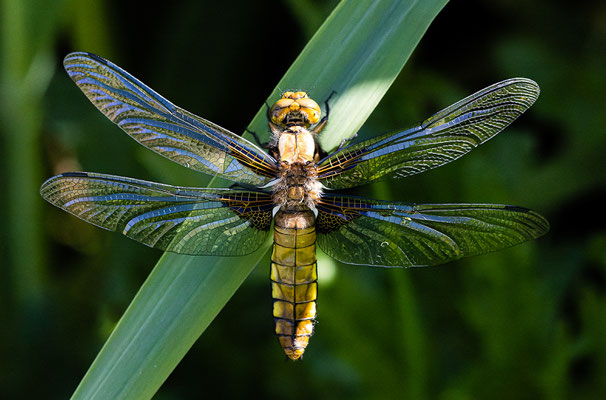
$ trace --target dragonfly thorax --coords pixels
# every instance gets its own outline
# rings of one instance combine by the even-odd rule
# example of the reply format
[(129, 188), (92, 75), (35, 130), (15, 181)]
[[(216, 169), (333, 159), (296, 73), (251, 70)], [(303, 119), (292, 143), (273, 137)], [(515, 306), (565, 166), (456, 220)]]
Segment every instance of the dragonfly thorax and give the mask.
[(317, 170), (315, 164), (318, 160), (318, 151), (313, 133), (303, 126), (292, 126), (280, 131), (277, 146), (280, 164), (279, 177), (278, 183), (274, 187), (274, 203), (289, 210), (300, 210), (304, 208), (315, 209), (315, 205), (320, 197), (322, 185), (317, 180)]
[(317, 181), (317, 171), (314, 163), (300, 163), (290, 164), (282, 163), (281, 166), (279, 179), (273, 187), (273, 200), (275, 205), (288, 210), (297, 210), (310, 209), (314, 210), (315, 206), (321, 195), (322, 184)]
[(278, 141), (278, 149), (280, 161), (288, 164), (303, 163), (309, 163), (313, 161), (317, 152), (314, 136), (309, 130), (301, 126), (293, 126), (281, 132)]
[[(315, 101), (309, 98), (306, 92), (285, 92), (280, 100), (275, 102), (270, 111), (270, 119), (269, 123), (272, 133), (272, 139), (271, 144), (280, 163), (278, 181), (273, 187), (273, 196), (274, 204), (285, 210), (297, 210), (310, 209), (315, 210), (315, 206), (321, 195), (322, 184), (317, 181), (317, 168), (316, 163), (319, 159), (319, 150), (315, 140), (316, 135), (325, 123), (320, 121), (321, 109)], [(307, 129), (312, 125), (317, 125), (312, 129)]]

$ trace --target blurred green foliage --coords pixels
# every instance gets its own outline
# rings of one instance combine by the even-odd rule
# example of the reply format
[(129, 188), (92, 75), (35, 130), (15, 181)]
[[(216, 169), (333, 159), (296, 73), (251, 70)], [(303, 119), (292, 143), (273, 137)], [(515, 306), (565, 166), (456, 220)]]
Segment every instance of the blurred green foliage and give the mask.
[[(370, 136), (409, 126), (482, 87), (507, 77), (524, 76), (537, 80), (543, 91), (536, 105), (497, 138), (450, 165), (393, 184), (368, 186), (359, 191), (366, 196), (415, 202), (488, 202), (518, 204), (538, 210), (550, 220), (553, 230), (543, 239), (500, 252), (427, 269), (397, 270), (342, 266), (333, 271), (320, 266), (319, 324), (303, 362), (287, 363), (272, 333), (271, 306), (267, 269), (255, 270), (156, 395), (158, 399), (259, 396), (272, 399), (293, 395), (320, 398), (430, 398), (451, 399), (500, 398), (593, 399), (606, 397), (606, 232), (599, 211), (606, 200), (606, 112), (605, 4), (597, 1), (570, 2), (501, 0), (492, 2), (452, 2), (439, 14), (407, 66), (359, 135)], [(0, 177), (4, 190), (0, 200), (1, 291), (0, 398), (64, 398), (70, 395), (161, 253), (82, 222), (43, 202), (37, 188), (46, 177), (68, 170), (98, 171), (181, 185), (204, 186), (205, 177), (175, 165), (142, 148), (107, 121), (86, 100), (60, 67), (63, 56), (74, 49), (94, 52), (113, 60), (179, 105), (233, 131), (242, 132), (274, 85), (336, 3), (315, 1), (251, 2), (184, 2), (141, 8), (136, 2), (0, 0)]]

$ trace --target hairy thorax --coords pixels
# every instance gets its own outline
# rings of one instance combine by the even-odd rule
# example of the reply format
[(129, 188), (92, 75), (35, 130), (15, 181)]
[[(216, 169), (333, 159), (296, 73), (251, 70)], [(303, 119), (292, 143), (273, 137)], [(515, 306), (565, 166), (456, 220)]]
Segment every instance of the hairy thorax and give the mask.
[(278, 143), (278, 149), (280, 156), (280, 173), (277, 183), (273, 186), (275, 204), (289, 210), (315, 209), (315, 205), (321, 194), (321, 185), (317, 180), (317, 173), (315, 163), (317, 156), (315, 141), (312, 133), (303, 127), (295, 126), (281, 132)]
[(297, 163), (288, 165), (282, 165), (278, 182), (273, 187), (274, 204), (281, 206), (282, 209), (293, 210), (315, 209), (315, 205), (320, 197), (322, 185), (316, 180), (316, 169), (313, 163), (306, 164)]

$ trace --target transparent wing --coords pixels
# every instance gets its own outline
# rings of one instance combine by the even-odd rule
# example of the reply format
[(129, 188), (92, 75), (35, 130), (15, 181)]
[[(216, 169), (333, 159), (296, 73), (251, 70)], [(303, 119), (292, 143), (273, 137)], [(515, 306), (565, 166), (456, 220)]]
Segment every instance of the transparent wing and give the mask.
[(276, 162), (273, 158), (253, 144), (237, 135), (174, 105), (124, 70), (109, 61), (90, 53), (77, 52), (69, 54), (64, 61), (65, 68), (69, 75), (94, 105), (113, 122), (139, 143), (161, 155), (189, 168), (211, 175), (216, 175), (236, 182), (258, 186), (263, 185), (275, 178), (277, 169)]
[(318, 164), (318, 177), (325, 186), (332, 189), (353, 187), (365, 184), (379, 178), (392, 176), (405, 177), (438, 167), (456, 159), (493, 137), (507, 126), (532, 105), (539, 95), (539, 87), (534, 81), (523, 78), (513, 78), (492, 85), (456, 103), (432, 116), (417, 127), (400, 132), (392, 133), (349, 146), (331, 155)]
[(109, 230), (118, 231), (135, 240), (154, 248), (188, 255), (245, 255), (257, 249), (265, 242), (271, 225), (272, 215), (271, 196), (266, 193), (225, 189), (203, 189), (172, 186), (123, 177), (93, 173), (75, 172), (55, 176), (44, 183), (41, 188), (41, 194), (47, 201), (90, 223)]
[(549, 224), (542, 216), (526, 208), (504, 205), (482, 204), (408, 204), (335, 195), (325, 195), (317, 206), (318, 214), (316, 223), (318, 235), (317, 243), (325, 253), (344, 263), (388, 267), (430, 266), (465, 257), (477, 255), (506, 248), (543, 235), (549, 230)]

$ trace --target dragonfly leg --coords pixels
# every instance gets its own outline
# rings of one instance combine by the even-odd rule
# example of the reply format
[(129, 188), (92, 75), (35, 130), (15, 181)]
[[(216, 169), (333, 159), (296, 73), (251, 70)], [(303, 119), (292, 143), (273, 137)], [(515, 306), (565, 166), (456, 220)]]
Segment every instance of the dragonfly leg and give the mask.
[(324, 102), (326, 113), (324, 119), (327, 119), (329, 115), (330, 111), (329, 102), (332, 97), (332, 96), (336, 94), (336, 90), (332, 90), (330, 94)]
[[(252, 135), (254, 139), (256, 144), (262, 148), (267, 149), (271, 147), (269, 143), (270, 142), (262, 142), (259, 137), (259, 135), (255, 132), (247, 128), (246, 128), (244, 133), (248, 133)], [(271, 116), (270, 112), (271, 108), (269, 104), (268, 105), (267, 100), (264, 103), (264, 104), (266, 108), (266, 114), (268, 121), (271, 121)]]
[(351, 137), (343, 139), (338, 147), (335, 151), (335, 153), (340, 151), (341, 150), (351, 141), (359, 135), (356, 133), (354, 133)]
[(311, 132), (316, 135), (320, 133), (321, 131), (325, 126), (328, 121), (330, 110), (329, 102), (333, 95), (337, 92), (333, 90), (327, 98), (324, 103), (326, 111), (326, 112), (324, 116), (318, 123)]
[(257, 133), (247, 128), (246, 127), (245, 132), (251, 134), (253, 137), (257, 145), (258, 145), (262, 148), (267, 149), (269, 148), (269, 142), (261, 142), (261, 141)]

